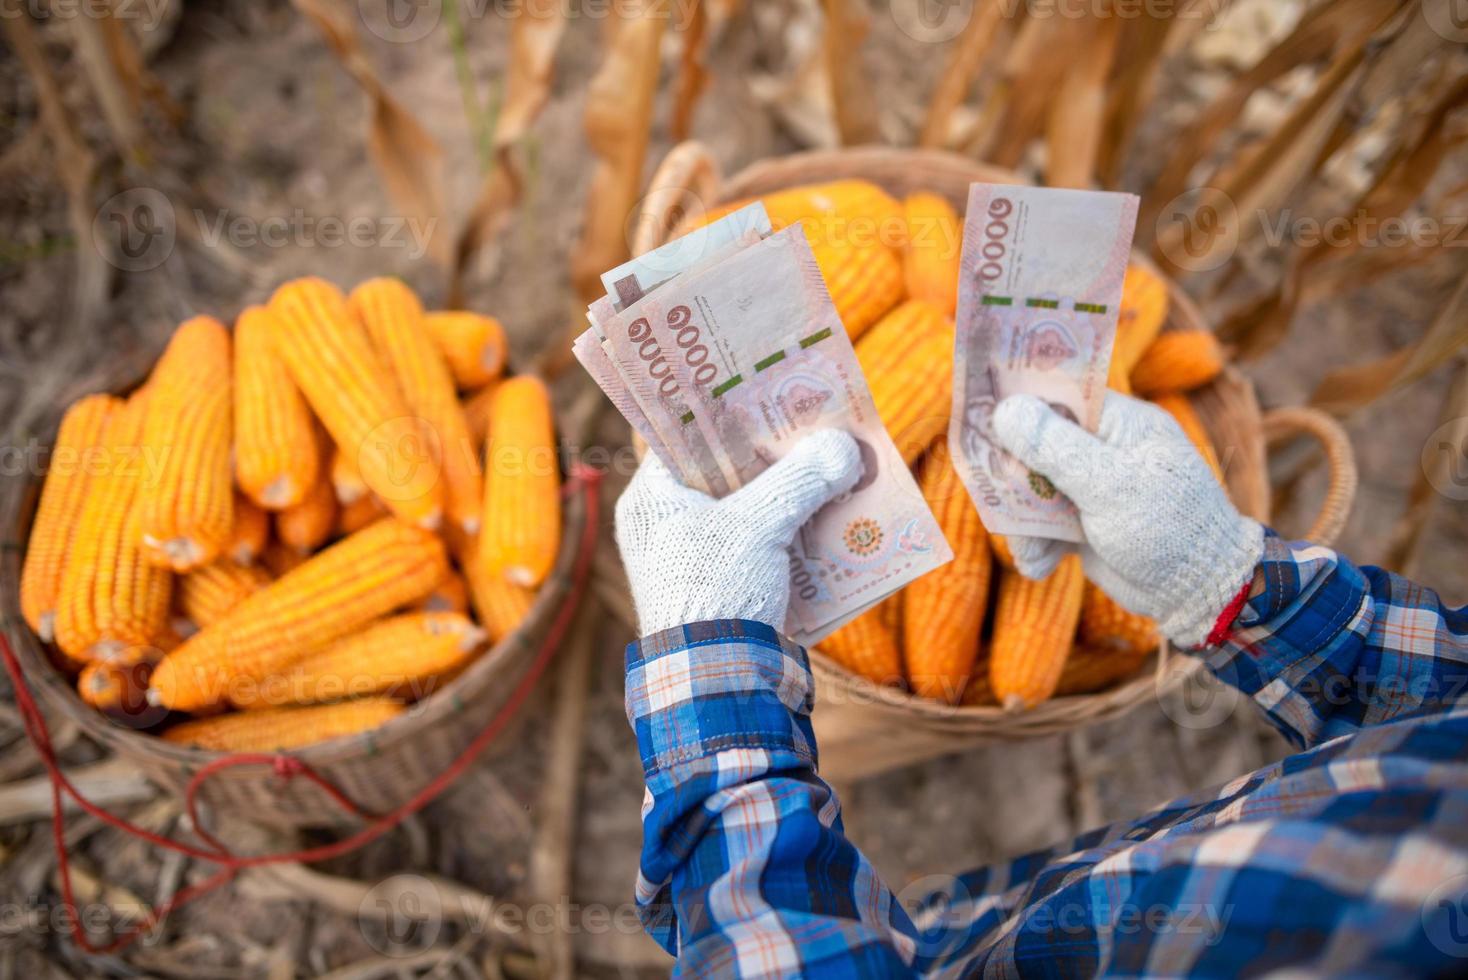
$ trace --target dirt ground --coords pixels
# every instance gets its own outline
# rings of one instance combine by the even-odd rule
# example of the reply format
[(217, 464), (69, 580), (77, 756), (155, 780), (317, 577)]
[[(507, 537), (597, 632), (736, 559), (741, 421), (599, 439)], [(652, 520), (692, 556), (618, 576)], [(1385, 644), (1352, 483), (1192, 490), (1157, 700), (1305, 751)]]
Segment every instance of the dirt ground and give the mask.
[[(230, 318), (288, 276), (315, 273), (346, 283), (384, 273), (404, 276), (432, 303), (444, 297), (440, 276), (381, 221), (395, 213), (362, 149), (367, 107), (360, 91), (289, 3), (191, 0), (151, 66), (185, 111), (182, 128), (159, 155), (160, 178), (105, 161), (101, 186), (189, 186), (206, 228), (223, 218), (368, 219), (383, 239), (362, 247), (326, 245), (308, 232), (282, 245), (185, 241), (155, 270), (117, 273), (101, 328), (81, 337), (63, 323), (73, 256), (64, 206), (44, 149), (5, 176), (0, 200), (0, 422), (20, 429), (36, 407), (154, 357), (177, 320), (195, 311)], [(123, 956), (84, 961), (48, 926), (0, 931), (0, 976), (173, 975), (195, 977), (381, 976), (380, 953), (391, 968), (471, 976), (525, 968), (494, 934), (428, 915), (402, 936), (389, 933), (369, 912), (393, 887), (432, 874), (511, 900), (523, 900), (539, 810), (554, 676), (538, 693), (507, 745), (402, 830), (319, 871), (388, 887), (330, 905), (316, 889), (253, 874), (175, 915), (152, 944)], [(843, 787), (848, 830), (893, 887), (1047, 845), (1097, 823), (1135, 815), (1171, 797), (1226, 780), (1285, 753), (1286, 746), (1245, 703), (1193, 729), (1173, 722), (1184, 714), (1166, 702), (1070, 735), (982, 747)], [(499, 316), (512, 332), (514, 360), (524, 364), (565, 327), (575, 308), (567, 270), (590, 170), (582, 132), (583, 93), (599, 62), (599, 18), (573, 17), (558, 56), (553, 96), (534, 128), (535, 153), (527, 199), (500, 239), (480, 256), (470, 275), (470, 305)], [(557, 904), (577, 906), (579, 971), (589, 975), (659, 975), (669, 962), (625, 922), (640, 842), (641, 768), (621, 709), (621, 651), (633, 630), (606, 614), (597, 619), (570, 893)], [(1455, 273), (1438, 263), (1305, 308), (1286, 343), (1246, 369), (1266, 406), (1300, 403), (1327, 369), (1387, 353), (1419, 336)], [(711, 82), (693, 125), (727, 172), (824, 138), (806, 110), (771, 94), (760, 77), (786, 68), (764, 15), (732, 21), (710, 53)], [(1361, 492), (1339, 547), (1362, 562), (1381, 560), (1443, 400), (1448, 373), (1440, 371), (1347, 420), (1361, 467)], [(367, 36), (369, 56), (394, 93), (443, 144), (451, 212), (433, 234), (450, 235), (480, 179), (448, 41), (442, 28), (418, 44), (393, 44)], [(893, 143), (911, 144), (940, 57), (894, 28), (879, 2), (865, 53), (880, 99), (882, 134)], [(207, 874), (208, 865), (173, 861), (78, 818), (71, 833), (86, 868), (146, 902)], [(44, 822), (0, 826), (0, 903), (43, 911), (55, 908), (51, 843)], [(1468, 507), (1441, 499), (1412, 572), (1456, 603), (1468, 600)], [(492, 12), (465, 21), (467, 59), (481, 98), (504, 75), (507, 21)], [(14, 145), (33, 116), (34, 97), (12, 57), (0, 54), (0, 129)], [(1283, 532), (1304, 531), (1324, 486), (1313, 474), (1275, 521)], [(225, 837), (247, 850), (292, 843), (219, 813)], [(133, 807), (175, 834), (184, 832), (175, 805), (155, 799)], [(669, 148), (667, 94), (660, 98), (648, 168)], [(557, 385), (558, 398), (569, 404), (586, 379), (571, 371)], [(583, 917), (593, 907), (612, 912), (613, 927), (594, 930)], [(620, 426), (608, 418), (598, 435), (609, 446), (626, 442)], [(101, 146), (101, 122), (88, 116), (85, 131)], [(38, 770), (9, 760), (12, 777)], [(68, 761), (89, 761), (83, 746)], [(15, 740), (6, 755), (29, 751)]]

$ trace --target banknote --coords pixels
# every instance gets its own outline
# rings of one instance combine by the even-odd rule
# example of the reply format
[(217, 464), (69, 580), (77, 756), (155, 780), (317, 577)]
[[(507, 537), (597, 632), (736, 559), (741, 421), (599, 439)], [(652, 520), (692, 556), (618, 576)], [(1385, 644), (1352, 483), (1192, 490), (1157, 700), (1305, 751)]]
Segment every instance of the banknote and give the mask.
[(1079, 541), (1083, 535), (1075, 506), (1041, 475), (1032, 472), (998, 445), (992, 431), (992, 410), (1006, 396), (1025, 392), (1045, 399), (1057, 412), (1093, 431), (1099, 422), (1125, 272), (1136, 219), (1138, 198), (1128, 194), (975, 183), (971, 185), (965, 224), (956, 319), (954, 398), (948, 442), (959, 473), (989, 531)]
[(662, 358), (687, 407), (735, 488), (747, 484), (791, 449), (806, 432), (821, 428), (841, 428), (857, 438), (864, 469), (857, 486), (826, 506), (802, 528), (792, 549), (791, 633), (802, 642), (814, 642), (863, 609), (952, 558), (951, 551), (905, 463), (878, 416), (854, 350), (829, 295), (802, 228), (795, 226), (746, 246), (713, 266), (686, 273), (627, 308), (638, 316), (622, 337), (609, 332), (608, 342), (624, 352), (614, 360), (624, 364), (633, 345), (647, 344)]
[(648, 293), (681, 274), (728, 254), (730, 249), (769, 236), (772, 228), (763, 204), (757, 201), (616, 267), (600, 276), (608, 301), (614, 310), (623, 310)]

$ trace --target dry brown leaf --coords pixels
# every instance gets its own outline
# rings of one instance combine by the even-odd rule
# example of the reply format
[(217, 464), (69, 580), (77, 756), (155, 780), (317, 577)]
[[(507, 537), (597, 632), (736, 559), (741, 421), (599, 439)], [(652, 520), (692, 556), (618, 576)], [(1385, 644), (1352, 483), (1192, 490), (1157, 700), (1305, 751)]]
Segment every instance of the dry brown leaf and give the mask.
[(677, 143), (687, 139), (691, 131), (693, 113), (708, 80), (705, 58), (705, 49), (709, 24), (707, 6), (703, 0), (689, 0), (690, 5), (686, 10), (687, 19), (679, 25), (682, 46), (670, 125), (671, 138)]
[(584, 120), (588, 142), (597, 158), (587, 196), (581, 237), (572, 259), (572, 280), (579, 295), (587, 301), (599, 293), (599, 274), (626, 259), (630, 251), (626, 231), (638, 197), (650, 131), (660, 63), (659, 46), (666, 21), (657, 0), (638, 0), (627, 5), (626, 13), (613, 22), (603, 63), (589, 85)]
[(1116, 186), (1121, 176), (1121, 169), (1137, 127), (1150, 105), (1155, 93), (1158, 72), (1163, 62), (1167, 40), (1182, 22), (1183, 12), (1175, 17), (1162, 17), (1146, 13), (1123, 24), (1115, 58), (1118, 67), (1108, 89), (1106, 115), (1096, 172), (1103, 186)]
[(1346, 415), (1419, 378), (1453, 358), (1468, 342), (1468, 275), (1464, 275), (1454, 292), (1422, 338), (1415, 343), (1378, 360), (1335, 370), (1324, 377), (1309, 400), (1312, 405), (1340, 416)]
[(1441, 486), (1461, 486), (1461, 479), (1450, 472), (1450, 468), (1468, 455), (1468, 361), (1463, 361), (1445, 395), (1442, 410), (1432, 434), (1433, 444), (1426, 447), (1403, 513), (1394, 527), (1385, 565), (1404, 575), (1411, 575), (1425, 529), (1435, 508)]
[(1008, 49), (1001, 86), (1008, 100), (988, 159), (996, 165), (1009, 168), (1017, 167), (1030, 143), (1042, 134), (1054, 97), (1069, 65), (1077, 60), (1089, 34), (1091, 21), (1072, 17), (1043, 16), (1027, 18), (1020, 26), (1013, 45)]
[(564, 30), (566, 5), (560, 0), (525, 0), (519, 16), (514, 19), (510, 40), (510, 58), (505, 85), (505, 97), (496, 120), (493, 138), (493, 167), (482, 182), (475, 201), (455, 243), (449, 294), (450, 305), (464, 305), (464, 279), (474, 255), (499, 232), (521, 195), (523, 182), (516, 150), (548, 100), (553, 75), (554, 59)]
[[(341, 64), (367, 95), (371, 106), (367, 148), (392, 204), (403, 211), (403, 217), (421, 222), (422, 227), (437, 228), (444, 215), (441, 179), (441, 151), (436, 141), (398, 101), (392, 97), (378, 77), (359, 42), (351, 11), (338, 0), (292, 0), (294, 6), (313, 22)], [(445, 269), (449, 266), (450, 253), (447, 235), (429, 234), (428, 254)]]
[(1107, 82), (1120, 36), (1121, 22), (1120, 17), (1104, 15), (1094, 21), (1076, 57), (1067, 68), (1059, 89), (1055, 94), (1046, 128), (1046, 183), (1051, 186), (1083, 189), (1092, 186), (1102, 135), (1107, 97)]
[(959, 37), (951, 44), (943, 72), (934, 88), (919, 139), (919, 146), (926, 148), (945, 148), (951, 136), (953, 115), (964, 99), (967, 89), (991, 48), (1004, 12), (1004, 5), (998, 0), (975, 0), (975, 8)]
[(823, 39), (826, 65), (836, 126), (844, 146), (876, 142), (878, 138), (876, 104), (860, 51), (868, 26), (864, 5), (858, 0), (822, 0), (826, 21)]

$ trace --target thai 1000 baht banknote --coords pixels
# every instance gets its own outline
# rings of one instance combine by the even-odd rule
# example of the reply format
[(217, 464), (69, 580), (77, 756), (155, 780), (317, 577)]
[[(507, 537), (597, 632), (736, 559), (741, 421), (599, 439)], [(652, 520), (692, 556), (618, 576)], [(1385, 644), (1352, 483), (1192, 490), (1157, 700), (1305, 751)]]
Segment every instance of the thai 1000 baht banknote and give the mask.
[(1134, 195), (975, 183), (970, 188), (961, 261), (956, 326), (954, 401), (948, 442), (959, 473), (990, 532), (1080, 541), (1083, 536), (1075, 506), (1041, 475), (1032, 472), (998, 445), (992, 431), (992, 413), (999, 401), (1012, 394), (1027, 393), (1044, 399), (1061, 414), (1094, 431), (1099, 423), (1123, 283), (1139, 202)]
[(729, 253), (731, 247), (739, 247), (768, 236), (772, 229), (763, 203), (756, 201), (704, 226), (624, 263), (601, 275), (601, 280), (612, 308), (619, 312), (665, 283), (692, 269), (700, 267)]
[[(795, 226), (744, 248), (710, 268), (685, 274), (631, 306), (640, 319), (628, 336), (651, 338), (682, 390), (690, 393), (693, 417), (738, 486), (746, 484), (792, 448), (809, 430), (839, 427), (855, 436), (863, 456), (863, 474), (855, 487), (823, 508), (802, 528), (792, 550), (791, 633), (802, 642), (814, 642), (855, 613), (951, 559), (952, 553), (912, 476), (878, 416), (865, 378), (801, 227)], [(636, 341), (609, 336), (610, 343), (625, 349)]]

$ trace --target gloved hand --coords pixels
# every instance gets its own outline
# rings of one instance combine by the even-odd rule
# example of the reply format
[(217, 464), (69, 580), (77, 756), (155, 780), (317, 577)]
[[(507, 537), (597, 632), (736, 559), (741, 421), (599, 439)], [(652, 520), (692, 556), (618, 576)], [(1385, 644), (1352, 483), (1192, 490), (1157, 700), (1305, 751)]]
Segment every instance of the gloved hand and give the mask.
[(828, 501), (850, 489), (861, 475), (860, 453), (854, 438), (842, 431), (824, 430), (806, 436), (787, 455), (742, 488), (718, 500), (681, 484), (654, 454), (649, 453), (616, 505), (616, 535), (644, 636), (690, 622), (738, 618), (761, 622), (778, 630), (784, 628), (790, 593), (790, 561), (786, 550), (800, 527)]
[(1262, 525), (1238, 512), (1173, 418), (1157, 406), (1108, 391), (1097, 434), (1092, 434), (1053, 411), (1043, 400), (1024, 394), (1005, 399), (994, 411), (996, 437), (1019, 460), (1048, 479), (1077, 505), (1086, 541), (1079, 546), (1036, 538), (1009, 539), (1019, 571), (1033, 578), (1046, 576), (1065, 553), (1078, 548), (1087, 576), (1123, 607), (1155, 619), (1163, 633), (1183, 648), (1202, 645), (1223, 612), (1251, 580), (1263, 551)]

